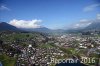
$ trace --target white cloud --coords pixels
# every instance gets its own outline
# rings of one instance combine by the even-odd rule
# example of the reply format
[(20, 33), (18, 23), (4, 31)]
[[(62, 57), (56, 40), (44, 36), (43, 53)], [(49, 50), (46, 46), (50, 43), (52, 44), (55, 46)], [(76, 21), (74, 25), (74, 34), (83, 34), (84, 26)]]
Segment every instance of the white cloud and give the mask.
[(86, 19), (81, 19), (80, 21), (81, 23), (85, 23), (86, 22), (87, 24), (88, 20)]
[(0, 10), (9, 10), (7, 11), (11, 10), (7, 7), (3, 5), (1, 5), (0, 8)]
[(38, 19), (30, 20), (18, 20), (14, 19), (12, 20), (8, 23), (16, 27), (21, 28), (40, 28), (41, 27), (40, 22), (42, 22), (42, 20), (36, 20)]
[(88, 6), (83, 9), (83, 11), (88, 12), (89, 11), (93, 11), (95, 8), (100, 7), (100, 3), (98, 4), (93, 4)]
[(76, 23), (73, 28), (83, 28), (91, 24), (92, 22), (90, 20), (82, 19), (82, 21), (81, 19), (79, 23), (78, 21), (77, 25)]
[(100, 19), (100, 14), (97, 14), (97, 19)]

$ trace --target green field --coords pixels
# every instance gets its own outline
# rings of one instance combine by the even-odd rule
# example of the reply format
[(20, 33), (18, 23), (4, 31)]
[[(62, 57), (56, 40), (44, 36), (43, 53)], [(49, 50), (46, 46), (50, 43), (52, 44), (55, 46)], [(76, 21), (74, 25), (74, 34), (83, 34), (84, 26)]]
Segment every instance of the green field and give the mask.
[(4, 54), (2, 55), (0, 55), (0, 60), (3, 65), (4, 66), (14, 66), (16, 61), (16, 59), (8, 56)]

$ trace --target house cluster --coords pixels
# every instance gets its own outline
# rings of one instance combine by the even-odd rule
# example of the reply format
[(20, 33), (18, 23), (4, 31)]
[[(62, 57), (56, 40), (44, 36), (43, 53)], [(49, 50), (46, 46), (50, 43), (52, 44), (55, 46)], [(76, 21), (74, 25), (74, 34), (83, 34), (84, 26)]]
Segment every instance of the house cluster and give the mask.
[[(64, 54), (59, 48), (53, 47), (52, 48), (50, 47), (47, 48), (37, 47), (37, 45), (46, 44), (50, 43), (49, 42), (49, 41), (45, 43), (46, 39), (40, 36), (39, 38), (38, 36), (33, 38), (27, 39), (29, 38), (21, 39), (12, 40), (8, 39), (4, 40), (2, 44), (1, 43), (0, 45), (2, 45), (2, 47), (0, 46), (1, 49), (4, 49), (0, 51), (2, 51), (2, 55), (3, 53), (6, 54), (8, 56), (12, 57), (17, 58), (16, 61), (16, 62), (15, 66), (32, 66), (36, 65), (39, 66), (37, 65), (42, 66), (50, 66), (52, 64), (51, 59), (54, 58), (61, 56), (64, 56)], [(1, 38), (5, 37), (3, 36), (8, 36), (12, 34), (3, 34), (1, 35), (2, 37)]]
[(100, 38), (97, 34), (96, 36), (90, 35), (92, 36), (88, 35), (90, 36), (80, 35), (66, 34), (68, 35), (64, 35), (55, 37), (54, 36), (55, 40), (54, 44), (61, 47), (66, 48), (75, 48), (81, 50), (81, 49), (86, 51), (88, 56), (89, 54), (93, 53), (99, 53), (100, 51), (99, 52), (100, 48)]
[[(32, 45), (28, 45), (30, 46), (24, 48), (21, 50), (22, 52), (18, 57), (18, 59), (16, 65), (16, 66), (21, 65), (25, 66), (26, 65), (30, 66), (34, 65), (45, 66), (50, 66), (52, 63), (51, 59), (54, 58), (56, 58), (58, 56), (62, 56), (65, 54), (57, 48), (33, 48)], [(24, 63), (23, 64), (23, 62), (24, 62)]]
[[(8, 56), (16, 58), (16, 62), (15, 66), (48, 66), (52, 65), (52, 63), (51, 59), (53, 58), (57, 59), (58, 58), (64, 57), (66, 54), (62, 49), (61, 51), (60, 47), (65, 48), (74, 48), (77, 50), (74, 52), (80, 51), (82, 49), (84, 52), (85, 50), (85, 54), (86, 56), (93, 55), (90, 53), (94, 53), (98, 54), (100, 49), (100, 37), (98, 36), (88, 36), (82, 35), (68, 34), (64, 35), (50, 36), (42, 36), (38, 34), (39, 35), (35, 34), (37, 35), (32, 35), (32, 37), (29, 37), (29, 35), (25, 34), (27, 37), (22, 39), (13, 39), (13, 36), (12, 38), (3, 40), (6, 37), (10, 35), (16, 35), (16, 33), (6, 33), (8, 34), (3, 33), (1, 34), (0, 35), (0, 54), (4, 54), (3, 53), (7, 55)], [(54, 47), (50, 47), (46, 48), (40, 47), (41, 43), (43, 45), (48, 44), (52, 44), (56, 45)]]

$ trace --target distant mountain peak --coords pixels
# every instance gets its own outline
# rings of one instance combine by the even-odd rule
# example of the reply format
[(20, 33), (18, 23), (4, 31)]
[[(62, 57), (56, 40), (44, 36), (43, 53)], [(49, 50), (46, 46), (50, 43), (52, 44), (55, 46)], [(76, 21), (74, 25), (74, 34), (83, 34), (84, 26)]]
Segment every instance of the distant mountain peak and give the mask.
[(0, 22), (0, 24), (9, 24), (5, 22), (4, 22)]
[(11, 25), (6, 22), (0, 22), (0, 31), (4, 31), (8, 30), (15, 31), (19, 31), (19, 29), (14, 26)]

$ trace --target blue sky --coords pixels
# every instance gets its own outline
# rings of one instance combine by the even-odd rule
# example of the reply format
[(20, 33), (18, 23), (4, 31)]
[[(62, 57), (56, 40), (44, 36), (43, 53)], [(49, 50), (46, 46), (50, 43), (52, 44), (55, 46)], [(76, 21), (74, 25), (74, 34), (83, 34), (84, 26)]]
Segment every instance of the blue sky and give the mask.
[(40, 24), (46, 27), (53, 29), (67, 28), (70, 25), (74, 23), (76, 23), (81, 20), (84, 19), (90, 19), (88, 20), (95, 19), (96, 17), (96, 15), (100, 13), (100, 1), (98, 0), (0, 0), (0, 21), (9, 22), (14, 19), (19, 20), (24, 20), (22, 21), (27, 20), (25, 21), (30, 22), (30, 20), (34, 20), (35, 19), (43, 21)]

